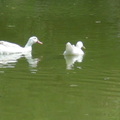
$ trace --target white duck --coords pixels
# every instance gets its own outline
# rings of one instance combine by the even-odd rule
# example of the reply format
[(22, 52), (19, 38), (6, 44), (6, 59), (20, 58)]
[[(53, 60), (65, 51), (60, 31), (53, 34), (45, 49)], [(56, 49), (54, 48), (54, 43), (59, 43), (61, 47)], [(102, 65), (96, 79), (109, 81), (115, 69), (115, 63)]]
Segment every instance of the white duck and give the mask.
[(5, 41), (0, 41), (0, 54), (8, 54), (21, 53), (25, 53), (33, 51), (32, 50), (32, 45), (35, 43), (44, 44), (40, 41), (39, 41), (37, 37), (33, 36), (34, 37), (30, 37), (26, 45), (24, 46), (26, 47), (22, 47), (14, 43), (12, 43)]
[(84, 53), (81, 48), (86, 48), (82, 45), (84, 44), (80, 41), (78, 41), (76, 45), (75, 47), (75, 45), (71, 45), (71, 43), (69, 41), (66, 45), (66, 49), (63, 54), (64, 55), (83, 55)]

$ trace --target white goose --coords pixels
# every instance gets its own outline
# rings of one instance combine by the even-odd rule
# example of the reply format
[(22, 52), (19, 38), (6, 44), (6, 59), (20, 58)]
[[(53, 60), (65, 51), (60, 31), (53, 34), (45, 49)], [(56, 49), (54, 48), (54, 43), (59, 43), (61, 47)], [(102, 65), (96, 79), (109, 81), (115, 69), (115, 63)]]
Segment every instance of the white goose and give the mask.
[(32, 45), (35, 43), (44, 44), (40, 41), (39, 41), (37, 37), (33, 36), (34, 37), (30, 37), (26, 45), (24, 46), (26, 47), (22, 47), (14, 43), (12, 43), (5, 41), (0, 41), (0, 54), (8, 54), (21, 53), (25, 53), (33, 51), (32, 50)]
[(75, 47), (75, 45), (71, 45), (71, 43), (69, 41), (66, 45), (66, 49), (63, 54), (64, 55), (83, 55), (84, 53), (81, 48), (86, 48), (82, 45), (84, 44), (80, 41), (78, 41), (76, 45)]

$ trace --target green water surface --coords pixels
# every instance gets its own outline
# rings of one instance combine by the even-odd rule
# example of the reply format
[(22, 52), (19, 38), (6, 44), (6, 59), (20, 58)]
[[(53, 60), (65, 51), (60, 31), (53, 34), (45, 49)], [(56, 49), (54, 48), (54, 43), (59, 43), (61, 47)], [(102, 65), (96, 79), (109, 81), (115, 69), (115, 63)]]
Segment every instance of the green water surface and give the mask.
[[(59, 0), (29, 0), (25, 1), (11, 0), (0, 0), (0, 39), (16, 43), (22, 46), (26, 44), (28, 38), (34, 35), (38, 37), (44, 44), (42, 45), (35, 44), (33, 47), (32, 56), (20, 56), (18, 55), (16, 59), (12, 59), (17, 56), (10, 56), (0, 62), (0, 120), (119, 120), (120, 118), (120, 53), (119, 55), (120, 47), (120, 17), (119, 13), (120, 9), (120, 1), (104, 0)], [(84, 51), (85, 53), (81, 62), (76, 62), (70, 66), (67, 63), (63, 55), (62, 55), (65, 49), (65, 45), (68, 41), (75, 45), (78, 40), (81, 40), (86, 48)], [(10, 57), (11, 62), (7, 63), (7, 62)], [(0, 55), (2, 60), (4, 56)], [(69, 58), (71, 61), (73, 58)]]

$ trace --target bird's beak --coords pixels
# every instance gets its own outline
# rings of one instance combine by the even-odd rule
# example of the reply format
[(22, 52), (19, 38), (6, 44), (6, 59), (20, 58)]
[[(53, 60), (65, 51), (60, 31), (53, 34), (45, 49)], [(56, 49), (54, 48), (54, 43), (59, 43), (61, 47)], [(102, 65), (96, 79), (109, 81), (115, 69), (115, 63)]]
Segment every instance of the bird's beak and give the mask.
[(44, 44), (42, 42), (38, 40), (37, 43), (42, 44)]
[(85, 49), (87, 49), (83, 46), (82, 48)]

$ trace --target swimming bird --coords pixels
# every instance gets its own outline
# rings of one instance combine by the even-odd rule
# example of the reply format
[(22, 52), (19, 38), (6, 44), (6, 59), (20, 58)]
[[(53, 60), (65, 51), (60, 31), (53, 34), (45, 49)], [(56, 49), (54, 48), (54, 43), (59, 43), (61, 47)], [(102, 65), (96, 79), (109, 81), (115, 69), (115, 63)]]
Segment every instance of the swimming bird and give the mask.
[(76, 45), (76, 46), (71, 44), (69, 41), (66, 45), (66, 49), (63, 54), (64, 55), (83, 55), (84, 53), (82, 49), (80, 48), (86, 48), (82, 45), (84, 44), (80, 41), (78, 41)]
[(32, 45), (35, 43), (43, 44), (41, 41), (40, 42), (36, 36), (32, 36), (34, 37), (30, 37), (28, 41), (24, 47), (22, 47), (14, 43), (12, 43), (5, 41), (0, 41), (0, 54), (9, 54), (24, 53), (31, 52), (32, 50)]

